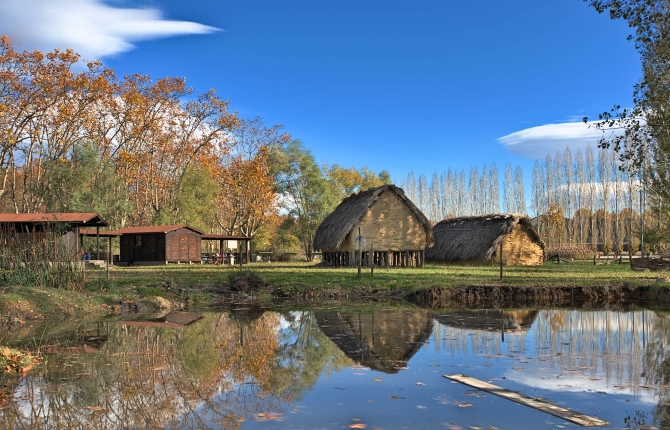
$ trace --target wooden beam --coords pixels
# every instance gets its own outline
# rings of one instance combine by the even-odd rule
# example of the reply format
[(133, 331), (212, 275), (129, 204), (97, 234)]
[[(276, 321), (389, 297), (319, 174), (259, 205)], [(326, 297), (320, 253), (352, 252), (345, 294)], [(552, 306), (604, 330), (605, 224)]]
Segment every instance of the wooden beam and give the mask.
[(507, 399), (532, 408), (558, 417), (571, 422), (584, 426), (606, 426), (610, 423), (597, 418), (585, 415), (566, 408), (560, 407), (547, 402), (532, 398), (483, 381), (460, 374), (453, 374), (451, 375), (443, 375), (444, 377), (478, 389)]

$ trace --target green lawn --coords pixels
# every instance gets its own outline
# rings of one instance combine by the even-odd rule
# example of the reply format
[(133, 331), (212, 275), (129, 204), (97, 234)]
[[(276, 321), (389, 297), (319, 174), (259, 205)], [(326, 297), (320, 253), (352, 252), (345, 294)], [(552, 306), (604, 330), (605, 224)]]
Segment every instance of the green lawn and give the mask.
[[(668, 272), (635, 272), (625, 263), (593, 266), (593, 262), (576, 261), (571, 264), (546, 263), (542, 266), (532, 267), (504, 267), (501, 281), (499, 267), (487, 266), (428, 265), (422, 269), (406, 268), (395, 268), (391, 269), (375, 268), (374, 277), (365, 267), (359, 281), (356, 268), (337, 268), (319, 267), (309, 263), (255, 263), (244, 265), (243, 271), (253, 271), (272, 285), (290, 293), (306, 292), (321, 289), (355, 290), (364, 287), (376, 290), (408, 290), (440, 286), (493, 286), (500, 285), (523, 286), (585, 286), (630, 284), (635, 285), (649, 285), (655, 282), (657, 277), (670, 275)], [(186, 288), (205, 284), (216, 285), (226, 282), (232, 274), (239, 273), (239, 266), (183, 265), (119, 267), (110, 270), (110, 287), (124, 287), (129, 286), (142, 287), (153, 286), (169, 281), (182, 288)], [(89, 272), (89, 282), (96, 282), (97, 277), (104, 277), (104, 272)]]
[[(634, 272), (627, 264), (595, 265), (591, 262), (576, 261), (571, 264), (548, 263), (539, 267), (505, 267), (503, 279), (499, 280), (499, 268), (494, 266), (447, 266), (429, 265), (422, 269), (376, 269), (373, 277), (368, 270), (364, 270), (359, 281), (356, 268), (324, 268), (306, 263), (254, 263), (244, 266), (243, 271), (254, 272), (274, 287), (274, 295), (291, 298), (312, 297), (319, 300), (349, 300), (356, 304), (364, 303), (367, 299), (396, 301), (417, 290), (433, 287), (466, 286), (555, 286), (560, 287), (583, 286), (620, 286), (626, 283), (636, 286), (655, 284), (657, 277), (670, 277), (670, 272)], [(120, 267), (111, 268), (108, 281), (105, 271), (86, 271), (86, 291), (80, 292), (49, 288), (8, 287), (0, 291), (0, 314), (21, 321), (62, 319), (70, 317), (81, 318), (105, 315), (120, 304), (119, 295), (127, 302), (155, 302), (155, 295), (177, 301), (186, 301), (187, 305), (196, 307), (208, 304), (217, 290), (217, 286), (227, 283), (231, 276), (240, 273), (239, 266), (183, 265)], [(266, 292), (256, 298), (264, 301), (272, 299)]]

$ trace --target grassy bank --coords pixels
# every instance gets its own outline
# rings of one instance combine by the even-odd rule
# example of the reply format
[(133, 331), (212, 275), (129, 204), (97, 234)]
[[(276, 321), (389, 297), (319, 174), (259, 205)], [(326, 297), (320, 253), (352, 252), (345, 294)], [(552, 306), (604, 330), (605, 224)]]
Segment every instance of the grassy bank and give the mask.
[[(288, 293), (299, 294), (326, 289), (338, 289), (344, 291), (354, 291), (362, 286), (377, 289), (408, 289), (412, 290), (440, 286), (494, 286), (498, 285), (513, 286), (589, 286), (628, 283), (635, 285), (650, 285), (660, 276), (668, 276), (668, 272), (633, 272), (626, 263), (594, 266), (592, 262), (575, 261), (571, 264), (548, 263), (538, 267), (504, 267), (501, 281), (499, 268), (492, 266), (462, 266), (428, 265), (422, 269), (405, 268), (391, 269), (376, 268), (373, 276), (368, 269), (363, 269), (361, 279), (357, 278), (357, 269), (318, 267), (313, 264), (303, 263), (254, 263), (244, 266), (244, 271), (253, 271), (274, 286)], [(110, 272), (111, 281), (108, 285), (112, 287), (137, 286), (150, 286), (169, 281), (184, 288), (205, 284), (218, 285), (227, 281), (230, 275), (238, 271), (238, 267), (203, 265), (170, 265), (163, 266), (116, 268)]]
[[(669, 272), (635, 272), (626, 264), (595, 265), (591, 262), (576, 261), (571, 264), (548, 263), (538, 267), (504, 267), (502, 280), (498, 267), (439, 265), (429, 265), (422, 269), (391, 269), (375, 268), (374, 276), (365, 268), (359, 280), (356, 268), (328, 268), (306, 263), (254, 263), (244, 266), (243, 270), (253, 272), (269, 283), (274, 296), (293, 298), (310, 297), (325, 299), (332, 297), (363, 299), (367, 297), (400, 298), (419, 290), (438, 287), (484, 286), (553, 287), (620, 286), (626, 284), (634, 287), (654, 284), (658, 277), (670, 276)], [(170, 265), (160, 266), (115, 267), (110, 270), (108, 280), (104, 271), (90, 271), (86, 273), (86, 285), (83, 293), (47, 288), (11, 287), (0, 291), (0, 313), (7, 321), (46, 318), (52, 319), (77, 318), (119, 311), (120, 297), (129, 305), (134, 305), (134, 309), (149, 310), (160, 307), (167, 303), (197, 307), (215, 303), (218, 296), (225, 293), (230, 277), (240, 273), (239, 266), (201, 265)], [(267, 293), (265, 299), (273, 298)]]

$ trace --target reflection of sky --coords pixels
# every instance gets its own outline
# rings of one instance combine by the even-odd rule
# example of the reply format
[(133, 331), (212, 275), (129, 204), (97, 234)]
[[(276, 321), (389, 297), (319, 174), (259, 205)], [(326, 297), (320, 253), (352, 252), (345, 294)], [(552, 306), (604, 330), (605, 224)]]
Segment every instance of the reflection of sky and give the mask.
[[(340, 429), (359, 422), (370, 428), (446, 428), (450, 426), (513, 429), (578, 428), (568, 422), (446, 379), (442, 375), (461, 373), (529, 396), (547, 399), (558, 405), (612, 422), (610, 428), (625, 427), (624, 419), (639, 411), (646, 415), (647, 424), (652, 424), (650, 414), (659, 402), (659, 390), (645, 388), (659, 371), (648, 366), (662, 363), (669, 345), (670, 323), (648, 311), (631, 312), (548, 310), (533, 314), (533, 323), (527, 331), (501, 332), (448, 326), (435, 322), (429, 338), (398, 373), (388, 374), (342, 360), (343, 370), (327, 371), (325, 366), (309, 367), (308, 360), (325, 344), (336, 358), (340, 352), (318, 327), (312, 314), (306, 311), (276, 315), (280, 347), (274, 362), (275, 369), (292, 368), (285, 376), (286, 390), (277, 393), (295, 393), (295, 398), (265, 392), (249, 378), (242, 384), (226, 372), (220, 374), (208, 399), (193, 398), (190, 393), (170, 393), (181, 399), (170, 404), (177, 410), (169, 411), (193, 422), (201, 419), (217, 428), (215, 422), (231, 403), (249, 405), (241, 411), (242, 429), (294, 428), (299, 429)], [(19, 384), (18, 396), (32, 401), (18, 403), (18, 413), (25, 417), (38, 413), (49, 414), (48, 395), (40, 402), (39, 397), (59, 387), (67, 397), (62, 402), (77, 406), (87, 414), (86, 404), (76, 399), (72, 380), (59, 385), (26, 384), (34, 376), (30, 373)], [(110, 410), (96, 412), (99, 416), (121, 410), (125, 404), (110, 392), (104, 393)], [(169, 361), (169, 369), (157, 370), (156, 376), (183, 375), (180, 361)], [(385, 318), (385, 331), (397, 330), (405, 311), (398, 311), (398, 318)], [(281, 412), (281, 420), (257, 420), (254, 413)], [(406, 338), (395, 336), (397, 350), (413, 343), (412, 331)], [(310, 368), (314, 371), (308, 385), (300, 382)], [(145, 350), (139, 349), (138, 363), (149, 366), (151, 362), (143, 361)], [(152, 399), (150, 391), (137, 393), (137, 399)], [(329, 351), (319, 359), (329, 361)], [(310, 343), (312, 354), (302, 347)], [(297, 383), (296, 391), (286, 388)], [(37, 410), (36, 404), (47, 408)]]
[(449, 327), (436, 323), (434, 337), (439, 352), (447, 355), (450, 366), (449, 373), (462, 373), (534, 397), (544, 397), (557, 402), (577, 402), (572, 407), (583, 413), (588, 413), (579, 401), (591, 396), (594, 405), (605, 402), (612, 405), (627, 403), (629, 408), (634, 410), (634, 405), (647, 410), (658, 402), (658, 393), (645, 378), (649, 370), (644, 359), (652, 346), (663, 354), (670, 342), (662, 329), (666, 323), (651, 311), (628, 312), (596, 311), (595, 312), (555, 310), (541, 312), (526, 333), (505, 333), (504, 342), (501, 333)]

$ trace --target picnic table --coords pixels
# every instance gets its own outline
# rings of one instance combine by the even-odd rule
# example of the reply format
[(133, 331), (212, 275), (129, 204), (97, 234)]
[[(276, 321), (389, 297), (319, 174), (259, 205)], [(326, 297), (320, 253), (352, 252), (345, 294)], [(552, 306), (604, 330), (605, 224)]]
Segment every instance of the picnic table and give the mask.
[(258, 255), (260, 255), (262, 260), (262, 261), (270, 263), (271, 261), (271, 257), (273, 253), (274, 252), (258, 252)]

